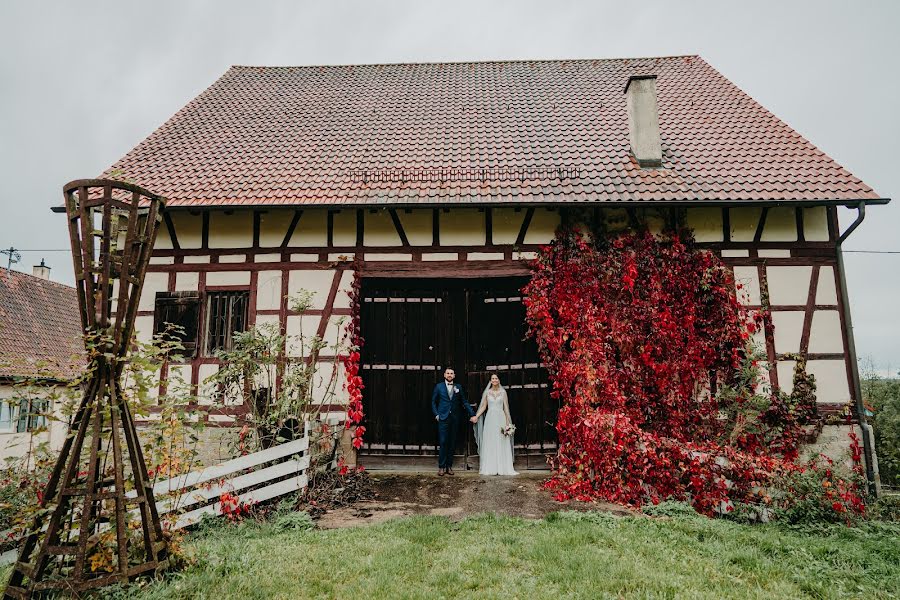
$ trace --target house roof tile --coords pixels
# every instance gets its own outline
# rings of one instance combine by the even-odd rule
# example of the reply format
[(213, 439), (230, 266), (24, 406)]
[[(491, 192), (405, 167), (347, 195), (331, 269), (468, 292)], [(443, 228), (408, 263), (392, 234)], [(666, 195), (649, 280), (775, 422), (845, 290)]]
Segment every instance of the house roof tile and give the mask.
[[(103, 174), (127, 178), (169, 199), (169, 206), (250, 205), (349, 205), (603, 201), (615, 202), (670, 201), (849, 201), (879, 198), (877, 194), (728, 80), (697, 55), (666, 58), (301, 67), (234, 67)], [(630, 154), (624, 86), (630, 75), (656, 75), (663, 154), (663, 169), (641, 169)]]
[(68, 379), (79, 372), (78, 356), (84, 356), (81, 331), (80, 313), (75, 288), (23, 273), (0, 268), (0, 378), (36, 377), (58, 379)]

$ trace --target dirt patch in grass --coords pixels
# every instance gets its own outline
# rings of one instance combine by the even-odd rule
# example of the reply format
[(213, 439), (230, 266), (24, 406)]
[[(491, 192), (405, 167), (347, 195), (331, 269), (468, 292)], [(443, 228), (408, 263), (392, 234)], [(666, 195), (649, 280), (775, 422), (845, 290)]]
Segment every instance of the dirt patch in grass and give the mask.
[(618, 505), (604, 503), (556, 502), (541, 485), (548, 475), (541, 473), (524, 473), (515, 477), (483, 477), (473, 473), (463, 473), (442, 477), (429, 473), (391, 472), (370, 473), (375, 490), (375, 499), (357, 502), (352, 506), (328, 511), (320, 516), (318, 523), (320, 528), (331, 529), (379, 523), (395, 518), (416, 515), (444, 516), (456, 521), (482, 512), (532, 519), (539, 519), (559, 510), (601, 510), (620, 515), (631, 514), (630, 510)]

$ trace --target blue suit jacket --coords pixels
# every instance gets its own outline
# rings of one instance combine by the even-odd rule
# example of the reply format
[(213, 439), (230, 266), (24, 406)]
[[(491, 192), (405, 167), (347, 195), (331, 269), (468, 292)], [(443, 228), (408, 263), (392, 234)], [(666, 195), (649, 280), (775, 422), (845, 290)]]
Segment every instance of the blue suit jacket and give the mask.
[(457, 403), (461, 403), (465, 410), (470, 416), (474, 416), (474, 412), (467, 401), (463, 387), (455, 382), (454, 387), (459, 391), (454, 393), (452, 399), (448, 393), (445, 381), (441, 381), (435, 385), (431, 399), (433, 414), (441, 420), (446, 420)]

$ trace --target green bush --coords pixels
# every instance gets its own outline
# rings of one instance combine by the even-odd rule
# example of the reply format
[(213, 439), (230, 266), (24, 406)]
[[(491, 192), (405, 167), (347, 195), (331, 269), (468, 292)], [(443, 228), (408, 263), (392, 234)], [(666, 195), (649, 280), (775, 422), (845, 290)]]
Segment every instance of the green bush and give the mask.
[(900, 522), (900, 494), (885, 495), (869, 505), (869, 517), (876, 520), (896, 522)]
[(873, 427), (875, 436), (875, 446), (882, 483), (889, 486), (900, 486), (900, 379), (884, 379), (870, 373), (861, 381), (864, 400), (874, 414), (869, 419)]
[(642, 508), (642, 512), (648, 515), (656, 517), (685, 518), (695, 518), (700, 516), (691, 505), (685, 502), (671, 501), (664, 501), (656, 505), (647, 505)]

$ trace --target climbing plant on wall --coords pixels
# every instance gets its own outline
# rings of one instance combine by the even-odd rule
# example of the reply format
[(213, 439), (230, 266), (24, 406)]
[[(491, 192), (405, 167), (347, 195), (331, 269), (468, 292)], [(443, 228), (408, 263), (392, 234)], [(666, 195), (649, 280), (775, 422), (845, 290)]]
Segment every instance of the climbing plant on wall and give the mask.
[(751, 501), (773, 474), (792, 469), (803, 419), (791, 404), (800, 401), (779, 393), (760, 393), (758, 361), (748, 342), (764, 321), (759, 315), (741, 313), (731, 272), (713, 253), (696, 248), (689, 232), (672, 232), (663, 236), (631, 231), (610, 237), (594, 235), (593, 240), (573, 228), (565, 228), (534, 262), (532, 279), (524, 289), (528, 325), (550, 374), (554, 396), (562, 401), (557, 426), (560, 447), (553, 463), (555, 474), (548, 484), (560, 498), (599, 499), (635, 505), (671, 498), (689, 500), (700, 512), (728, 511), (734, 501)]

